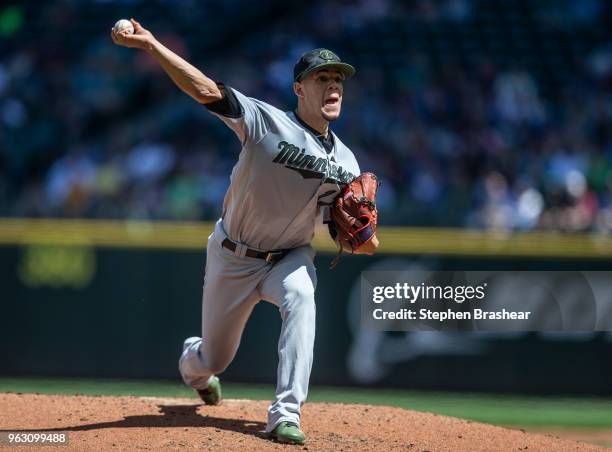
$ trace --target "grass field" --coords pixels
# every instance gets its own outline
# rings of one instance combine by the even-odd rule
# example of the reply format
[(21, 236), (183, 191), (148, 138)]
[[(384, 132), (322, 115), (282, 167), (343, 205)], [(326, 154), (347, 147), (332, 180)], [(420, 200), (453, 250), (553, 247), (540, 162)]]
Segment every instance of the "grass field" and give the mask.
[[(612, 398), (510, 396), (489, 394), (425, 392), (313, 386), (309, 394), (308, 401), (386, 405), (435, 413), (499, 425), (530, 428), (552, 427), (563, 429), (612, 429)], [(0, 392), (12, 392), (58, 394), (111, 395), (153, 396), (168, 397), (195, 397), (195, 393), (180, 382), (119, 380), (21, 378), (0, 378)], [(223, 383), (224, 397), (231, 398), (267, 400), (273, 398), (274, 390), (273, 385), (251, 385), (232, 383)]]

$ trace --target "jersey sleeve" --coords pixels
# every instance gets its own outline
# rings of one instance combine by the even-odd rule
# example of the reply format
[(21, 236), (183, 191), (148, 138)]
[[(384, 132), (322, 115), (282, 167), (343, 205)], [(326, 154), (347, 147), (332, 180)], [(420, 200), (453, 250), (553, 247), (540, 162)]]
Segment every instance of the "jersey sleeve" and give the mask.
[(218, 117), (231, 129), (236, 133), (242, 144), (245, 144), (247, 141), (258, 142), (266, 135), (269, 129), (266, 119), (257, 101), (244, 95), (238, 91), (228, 86), (221, 83), (217, 83), (224, 95), (222, 99), (213, 103), (204, 104), (207, 109)]

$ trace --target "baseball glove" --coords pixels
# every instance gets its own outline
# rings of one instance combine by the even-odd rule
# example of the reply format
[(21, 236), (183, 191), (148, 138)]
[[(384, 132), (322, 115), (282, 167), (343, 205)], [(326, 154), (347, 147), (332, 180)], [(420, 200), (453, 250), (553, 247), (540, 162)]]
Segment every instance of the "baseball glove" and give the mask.
[[(335, 227), (336, 235), (335, 239), (340, 248), (339, 255), (343, 252), (352, 254), (375, 236), (378, 217), (376, 205), (376, 196), (379, 185), (377, 177), (372, 173), (366, 172), (357, 177), (351, 182), (347, 184), (335, 199), (331, 211), (331, 218)], [(332, 269), (337, 262), (338, 256), (332, 264)]]

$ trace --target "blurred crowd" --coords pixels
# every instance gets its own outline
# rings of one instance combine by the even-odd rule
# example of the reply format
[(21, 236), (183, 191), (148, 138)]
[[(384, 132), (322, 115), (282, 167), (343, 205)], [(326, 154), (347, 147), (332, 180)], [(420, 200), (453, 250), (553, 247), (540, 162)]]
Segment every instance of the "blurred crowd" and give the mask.
[(383, 181), (379, 201), (382, 223), (526, 230), (605, 231), (612, 230), (612, 38), (609, 6), (601, 0), (570, 1), (384, 0), (291, 2), (231, 0), (223, 3), (187, 1), (170, 2), (108, 1), (89, 2), (61, 1), (30, 7), (19, 4), (0, 7), (0, 216), (183, 219), (217, 219), (241, 144), (219, 120), (178, 90), (147, 54), (111, 44), (109, 29), (120, 17), (135, 17), (160, 40), (213, 78), (286, 110), (296, 105), (291, 87), (293, 63), (305, 49), (328, 46), (357, 67), (357, 75), (345, 84), (343, 116), (331, 128), (353, 149), (363, 170), (375, 171)]

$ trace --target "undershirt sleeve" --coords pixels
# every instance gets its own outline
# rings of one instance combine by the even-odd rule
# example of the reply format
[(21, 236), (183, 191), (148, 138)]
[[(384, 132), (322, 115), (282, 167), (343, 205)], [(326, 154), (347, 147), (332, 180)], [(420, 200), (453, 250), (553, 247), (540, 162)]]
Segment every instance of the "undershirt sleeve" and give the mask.
[(223, 83), (217, 82), (217, 85), (223, 94), (222, 99), (211, 103), (204, 104), (207, 109), (212, 112), (228, 118), (238, 118), (243, 115), (244, 111), (234, 92), (230, 87), (226, 87)]
[(210, 103), (204, 105), (209, 111), (218, 117), (229, 127), (235, 132), (243, 145), (249, 141), (257, 143), (267, 134), (269, 127), (265, 117), (262, 113), (259, 103), (254, 99), (248, 97), (236, 90), (217, 81), (217, 85), (223, 94), (223, 98), (218, 101)]

